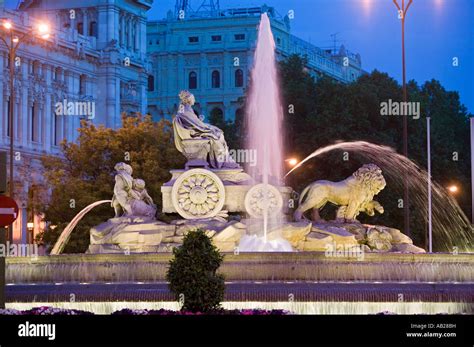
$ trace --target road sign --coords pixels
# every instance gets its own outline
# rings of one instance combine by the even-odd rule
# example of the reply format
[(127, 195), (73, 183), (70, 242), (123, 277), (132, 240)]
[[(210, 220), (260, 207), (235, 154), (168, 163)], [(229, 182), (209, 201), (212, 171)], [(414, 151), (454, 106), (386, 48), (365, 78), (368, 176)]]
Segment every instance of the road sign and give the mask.
[(7, 226), (11, 224), (17, 219), (18, 215), (18, 210), (19, 212), (18, 206), (15, 201), (9, 197), (5, 196), (0, 196), (0, 227), (2, 227)]

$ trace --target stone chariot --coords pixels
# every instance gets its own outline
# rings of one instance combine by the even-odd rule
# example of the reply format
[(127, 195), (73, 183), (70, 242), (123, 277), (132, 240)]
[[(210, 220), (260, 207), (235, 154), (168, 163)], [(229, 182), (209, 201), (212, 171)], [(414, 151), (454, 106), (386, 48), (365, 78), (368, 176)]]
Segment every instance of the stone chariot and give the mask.
[(288, 187), (276, 187), (271, 185), (255, 184), (250, 176), (240, 167), (215, 169), (210, 167), (207, 157), (209, 152), (209, 140), (200, 138), (183, 141), (183, 153), (188, 160), (183, 170), (171, 170), (172, 178), (161, 187), (162, 197), (162, 213), (178, 213), (183, 219), (204, 219), (224, 215), (228, 213), (240, 213), (244, 212), (255, 218), (262, 218), (265, 210), (269, 216), (282, 212), (288, 212), (288, 202), (292, 190)]

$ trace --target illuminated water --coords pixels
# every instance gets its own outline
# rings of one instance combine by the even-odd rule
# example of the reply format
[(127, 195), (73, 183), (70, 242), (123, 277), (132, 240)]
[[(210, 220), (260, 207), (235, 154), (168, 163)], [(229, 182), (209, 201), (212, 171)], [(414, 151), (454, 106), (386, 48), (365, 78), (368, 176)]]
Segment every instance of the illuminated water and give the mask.
[(62, 232), (53, 248), (50, 253), (52, 255), (56, 255), (60, 254), (63, 250), (69, 239), (74, 228), (85, 215), (91, 210), (95, 207), (105, 203), (110, 203), (112, 200), (101, 200), (91, 204), (87, 206), (76, 215), (66, 227)]
[[(266, 186), (268, 184), (281, 185), (283, 169), (283, 152), (281, 127), (283, 115), (279, 92), (275, 53), (275, 44), (268, 15), (264, 13), (261, 17), (258, 33), (257, 45), (254, 56), (254, 64), (251, 74), (251, 84), (246, 115), (248, 127), (247, 149), (256, 150), (257, 158), (255, 166), (249, 166), (247, 170), (254, 180), (262, 183)], [(275, 224), (275, 220), (281, 219), (281, 215), (269, 217), (268, 210), (268, 201), (263, 201), (263, 217), (261, 221), (263, 232), (262, 240), (250, 239), (244, 239), (239, 247), (242, 251), (275, 250), (286, 251), (287, 245), (278, 245), (279, 240), (274, 240), (275, 245), (267, 244), (267, 233), (270, 224)], [(264, 191), (264, 197), (268, 194)]]
[[(285, 177), (301, 166), (307, 161), (320, 155), (335, 150), (353, 151), (379, 166), (382, 170), (385, 177), (389, 178), (393, 187), (397, 191), (402, 192), (405, 183), (404, 176), (406, 172), (408, 188), (410, 193), (410, 207), (420, 213), (423, 219), (420, 223), (428, 224), (427, 194), (428, 190), (428, 173), (410, 160), (389, 147), (361, 141), (354, 142), (343, 142), (319, 148), (302, 161), (285, 175)], [(455, 200), (439, 183), (432, 181), (432, 217), (433, 237), (437, 251), (460, 252), (472, 252), (474, 248), (474, 236), (472, 225)]]

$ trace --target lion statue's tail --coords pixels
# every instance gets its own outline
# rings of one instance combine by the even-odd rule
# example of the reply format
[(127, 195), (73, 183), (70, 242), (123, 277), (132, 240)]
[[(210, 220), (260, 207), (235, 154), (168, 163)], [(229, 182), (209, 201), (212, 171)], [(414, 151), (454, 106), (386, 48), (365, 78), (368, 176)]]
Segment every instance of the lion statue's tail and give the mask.
[(312, 186), (312, 184), (309, 184), (302, 192), (299, 198), (298, 204), (301, 205), (302, 202), (305, 196), (311, 188)]

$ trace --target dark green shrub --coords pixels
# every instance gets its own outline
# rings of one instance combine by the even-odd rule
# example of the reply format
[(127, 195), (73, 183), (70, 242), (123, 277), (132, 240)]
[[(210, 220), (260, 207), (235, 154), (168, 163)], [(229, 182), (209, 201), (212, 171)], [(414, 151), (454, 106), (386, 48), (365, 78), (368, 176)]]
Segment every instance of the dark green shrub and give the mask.
[(223, 261), (223, 257), (212, 243), (211, 239), (205, 234), (203, 230), (197, 230), (188, 232), (184, 238), (182, 246), (173, 250), (174, 257), (170, 262), (170, 266), (167, 273), (166, 278), (169, 283), (169, 288), (174, 295), (177, 301), (184, 301), (182, 310), (197, 312), (205, 312), (217, 309), (224, 297), (225, 288), (224, 277), (216, 272)]

